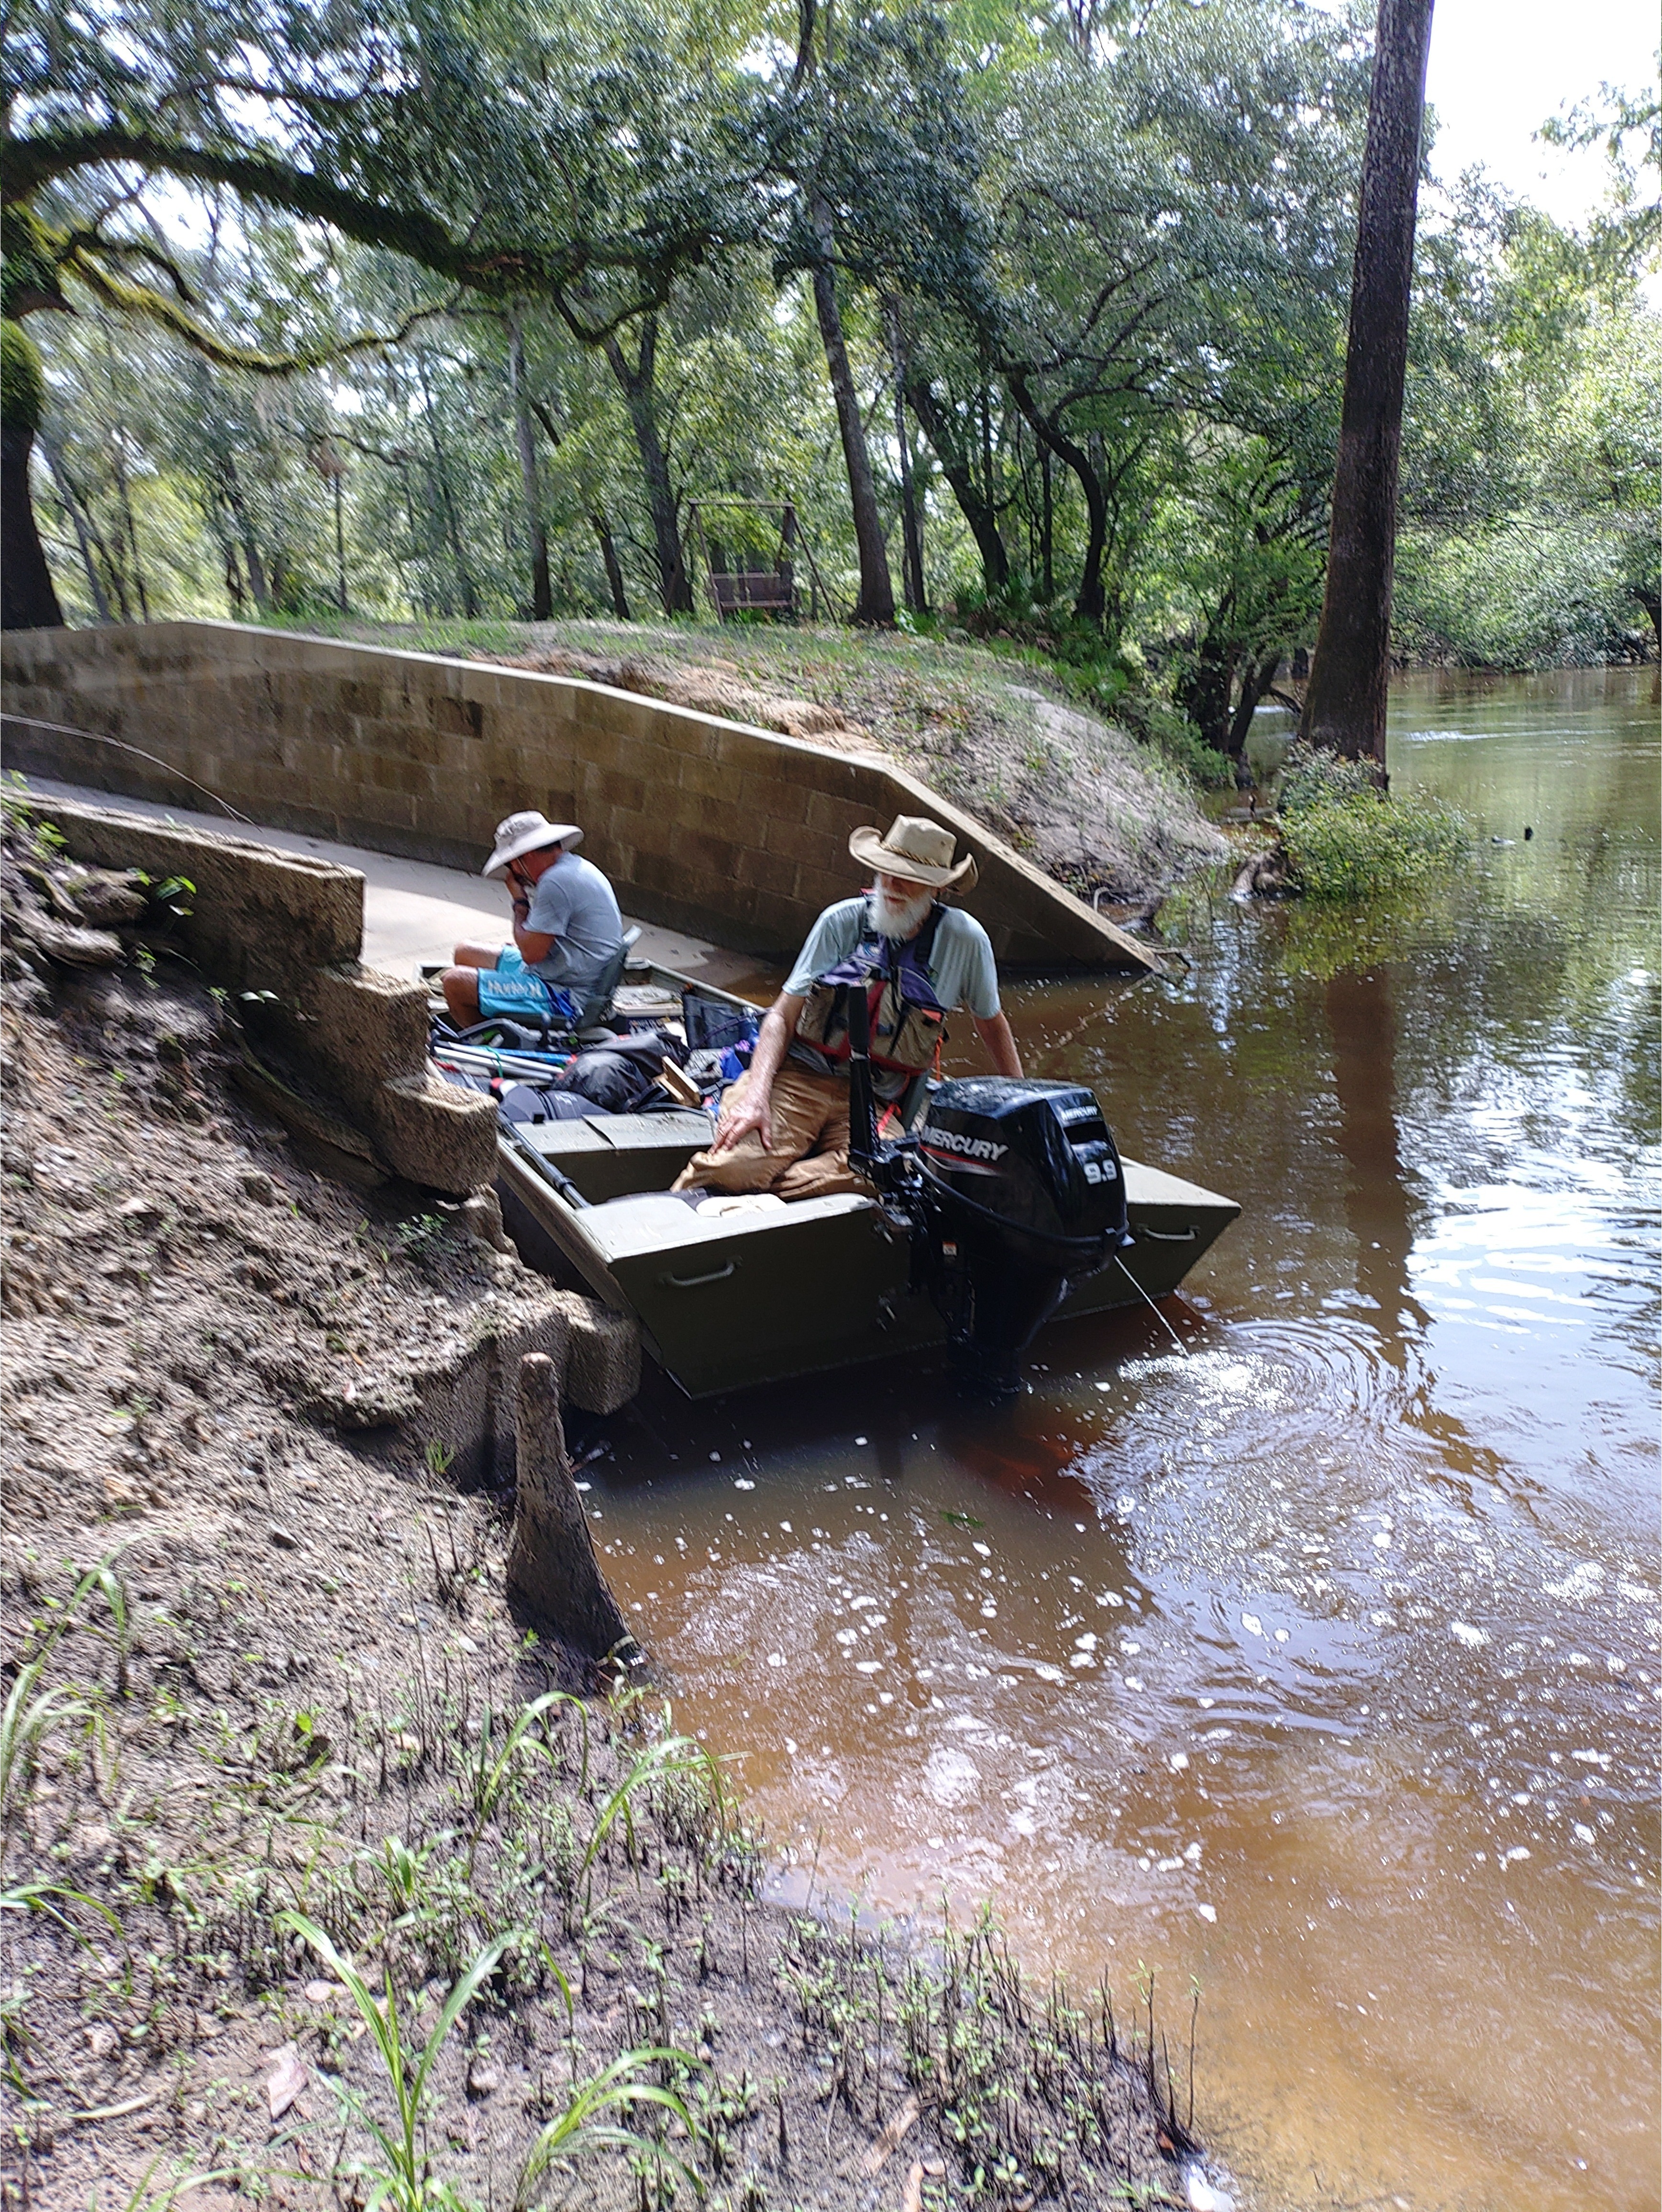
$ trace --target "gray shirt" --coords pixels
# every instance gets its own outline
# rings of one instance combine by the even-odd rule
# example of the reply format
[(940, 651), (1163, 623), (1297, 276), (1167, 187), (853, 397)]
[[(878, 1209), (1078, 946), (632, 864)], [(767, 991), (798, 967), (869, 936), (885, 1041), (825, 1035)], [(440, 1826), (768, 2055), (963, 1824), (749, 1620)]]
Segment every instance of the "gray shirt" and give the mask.
[(535, 971), (550, 983), (582, 988), (593, 983), (623, 942), (623, 924), (615, 895), (604, 873), (579, 854), (567, 851), (538, 878), (532, 890), (525, 929), (555, 939), (545, 958), (533, 963)]
[[(1001, 1011), (995, 957), (983, 926), (961, 909), (948, 907), (943, 911), (926, 968), (940, 1005), (949, 1012), (965, 1006), (977, 1020), (989, 1020)], [(788, 995), (807, 996), (819, 976), (853, 954), (864, 932), (868, 902), (861, 896), (826, 908), (816, 921), (783, 987)], [(808, 1044), (792, 1042), (790, 1056), (818, 1073), (844, 1073), (846, 1063), (831, 1061)], [(898, 1097), (910, 1079), (892, 1071), (874, 1068), (874, 1091), (881, 1098)]]

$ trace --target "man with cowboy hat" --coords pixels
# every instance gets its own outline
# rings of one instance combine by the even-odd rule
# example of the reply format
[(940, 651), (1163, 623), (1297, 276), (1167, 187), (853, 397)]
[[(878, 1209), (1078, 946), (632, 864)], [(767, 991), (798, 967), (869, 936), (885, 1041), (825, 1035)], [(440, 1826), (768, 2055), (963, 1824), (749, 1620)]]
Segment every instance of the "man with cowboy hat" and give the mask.
[(579, 996), (593, 984), (623, 944), (623, 924), (615, 896), (604, 873), (573, 850), (584, 834), (577, 825), (552, 823), (539, 811), (523, 811), (508, 817), (496, 830), (495, 848), (481, 873), (488, 878), (505, 875), (512, 899), (512, 941), (496, 949), (464, 942), (454, 948), (454, 965), (443, 972), (440, 984), (454, 1023), (463, 1028), (488, 1017), (544, 1016), (553, 1007), (552, 992), (560, 988)]
[(1020, 1078), (1022, 1069), (1007, 1018), (1001, 1010), (993, 950), (983, 927), (969, 915), (942, 904), (937, 894), (976, 881), (974, 858), (955, 862), (953, 835), (931, 820), (902, 816), (882, 837), (875, 827), (857, 828), (849, 837), (849, 854), (874, 876), (870, 891), (826, 908), (815, 923), (779, 997), (764, 1019), (749, 1069), (725, 1094), (714, 1143), (689, 1163), (674, 1188), (729, 1193), (769, 1191), (787, 1201), (864, 1188), (849, 1169), (849, 1035), (843, 1010), (850, 989), (865, 990), (870, 1012), (872, 1085), (880, 1108), (900, 1109), (905, 1095), (934, 1063), (950, 1012), (965, 1006), (999, 1074)]

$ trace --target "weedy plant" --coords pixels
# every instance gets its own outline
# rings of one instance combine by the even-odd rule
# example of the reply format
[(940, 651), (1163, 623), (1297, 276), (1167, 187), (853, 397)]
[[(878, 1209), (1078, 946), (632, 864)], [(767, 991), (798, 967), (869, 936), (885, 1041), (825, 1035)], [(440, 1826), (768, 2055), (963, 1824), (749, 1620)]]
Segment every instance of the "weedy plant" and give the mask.
[[(109, 2198), (110, 2212), (171, 2212), (178, 2199), (186, 2192), (222, 2182), (234, 2182), (243, 2178), (235, 2168), (224, 2168), (204, 2172), (174, 2160), (172, 2172), (158, 2178), (156, 2169), (162, 2164), (162, 2154), (156, 2154), (132, 2190), (124, 2199)], [(94, 2184), (87, 2212), (102, 2212), (106, 2200), (100, 2194), (99, 2185)]]
[(1140, 1986), (1148, 2019), (1124, 2044), (1105, 1985), (1077, 2005), (1059, 1975), (1039, 1994), (1027, 1982), (988, 1908), (965, 1930), (945, 1911), (933, 1955), (890, 1954), (881, 1943), (860, 1936), (853, 1913), (844, 1935), (804, 1914), (792, 1917), (779, 1957), (780, 1982), (797, 2007), (805, 2046), (820, 2051), (828, 2075), (822, 2094), (869, 2127), (882, 2126), (886, 2086), (898, 2077), (933, 2114), (943, 2148), (958, 2167), (958, 2193), (972, 2202), (1056, 2196), (1068, 2203), (1137, 2199), (1150, 2136), (1168, 2156), (1192, 2148), (1188, 2122), (1178, 2122), (1171, 2067), (1156, 2065), (1157, 2020), (1152, 1975)]
[(43, 1652), (19, 1670), (0, 1713), (0, 1816), (9, 1821), (15, 1814), (27, 1790), (42, 1743), (53, 1732), (76, 1723), (95, 1723), (98, 1708), (91, 1698), (63, 1684), (41, 1687), (47, 1656)]
[[(466, 2008), (490, 1981), (509, 1948), (529, 1941), (521, 1930), (499, 1937), (483, 1949), (447, 1994), (432, 2031), (419, 2047), (407, 2039), (391, 1967), (383, 1966), (383, 1993), (378, 1999), (352, 1962), (342, 1955), (322, 1929), (300, 1913), (284, 1912), (277, 1922), (307, 1944), (345, 1988), (374, 2041), (393, 2110), (384, 2124), (351, 2092), (339, 2090), (349, 2113), (368, 2130), (380, 2155), (380, 2164), (358, 2177), (368, 2187), (363, 2212), (468, 2212), (467, 2201), (447, 2182), (434, 2177), (423, 2138), (435, 2069), (447, 2038)], [(524, 2163), (514, 2202), (518, 2212), (535, 2204), (549, 2177), (562, 2163), (612, 2148), (638, 2153), (642, 2139), (604, 2115), (630, 2108), (659, 2107), (679, 2121), (696, 2142), (697, 2125), (686, 2103), (674, 2091), (642, 2077), (652, 2066), (691, 2067), (696, 2062), (673, 2046), (628, 2050), (569, 2092), (563, 2112), (542, 2129)], [(695, 2177), (681, 2160), (660, 2143), (653, 2153), (691, 2183)]]
[(547, 1731), (546, 1717), (563, 1708), (574, 1710), (579, 1717), (583, 1739), (583, 1789), (587, 1790), (588, 1765), (587, 1716), (582, 1701), (569, 1693), (557, 1690), (545, 1692), (527, 1704), (508, 1727), (500, 1752), (495, 1752), (491, 1711), (487, 1706), (476, 1743), (463, 1758), (460, 1778), (468, 1793), (476, 1820), (469, 1847), (470, 1862), (487, 1825), (496, 1811), (516, 1765), (531, 1757), (552, 1761), (556, 1755)]
[(125, 1592), (111, 1557), (88, 1570), (15, 1679), (0, 1713), (0, 1823), (9, 1821), (27, 1790), (41, 1747), (50, 1735), (78, 1723), (94, 1732), (101, 1728), (101, 1709), (96, 1698), (82, 1686), (63, 1683), (42, 1686), (52, 1650), (74, 1629), (103, 1634), (97, 1625), (82, 1618), (82, 1606), (94, 1591), (104, 1597), (111, 1613), (117, 1657), (117, 1689), (125, 1695), (131, 1638)]
[(651, 1784), (667, 1776), (697, 1771), (710, 1777), (716, 1785), (716, 1802), (720, 1802), (720, 1773), (706, 1748), (692, 1739), (673, 1733), (654, 1737), (642, 1750), (600, 1813), (578, 1869), (579, 1880), (587, 1877), (614, 1822), (621, 1816), (624, 1824), (626, 1855), (631, 1868), (636, 1864), (636, 1800)]
[[(674, 2091), (640, 2077), (652, 2065), (690, 2067), (697, 2062), (673, 2047), (642, 2046), (626, 2051), (580, 2086), (574, 2086), (563, 2113), (543, 2128), (522, 2167), (514, 2202), (514, 2212), (526, 2212), (538, 2202), (551, 2173), (561, 2163), (612, 2148), (638, 2156), (642, 2148), (639, 2135), (601, 2117), (605, 2114), (630, 2108), (659, 2107), (679, 2121), (696, 2144), (701, 2131), (688, 2104)], [(655, 2142), (652, 2154), (702, 2194), (699, 2178), (678, 2155)]]
[(277, 1923), (302, 1940), (344, 1986), (374, 2042), (393, 2103), (392, 2120), (384, 2125), (348, 2090), (340, 2092), (350, 2114), (368, 2130), (384, 2163), (362, 2177), (369, 2185), (364, 2212), (386, 2205), (396, 2212), (462, 2212), (466, 2203), (447, 2184), (434, 2179), (423, 2136), (432, 2069), (456, 2021), (495, 1972), (514, 1937), (502, 1936), (484, 1948), (449, 1991), (431, 2033), (419, 2048), (406, 2040), (391, 1967), (383, 1966), (383, 1997), (378, 2000), (354, 1965), (339, 1953), (325, 1931), (301, 1913), (283, 1912)]
[(1438, 872), (1452, 867), (1470, 854), (1470, 830), (1458, 811), (1419, 798), (1397, 799), (1379, 790), (1368, 767), (1297, 744), (1288, 757), (1280, 797), (1282, 833), (1293, 878), (1308, 898), (1354, 902), (1400, 891)]

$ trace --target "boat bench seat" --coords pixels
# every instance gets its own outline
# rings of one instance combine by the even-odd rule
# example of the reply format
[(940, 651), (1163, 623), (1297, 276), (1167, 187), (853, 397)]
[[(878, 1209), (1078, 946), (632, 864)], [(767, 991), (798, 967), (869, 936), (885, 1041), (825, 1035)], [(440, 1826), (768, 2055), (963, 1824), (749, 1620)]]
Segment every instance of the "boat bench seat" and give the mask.
[(609, 1261), (648, 1252), (690, 1249), (763, 1234), (768, 1231), (874, 1208), (874, 1200), (854, 1192), (797, 1200), (783, 1210), (706, 1216), (672, 1193), (660, 1191), (620, 1196), (586, 1209), (581, 1218), (583, 1228)]
[(517, 1130), (521, 1140), (569, 1177), (585, 1198), (595, 1204), (636, 1194), (661, 1196), (693, 1154), (709, 1142), (713, 1126), (708, 1114), (694, 1109), (637, 1115), (600, 1115), (576, 1121), (521, 1123)]

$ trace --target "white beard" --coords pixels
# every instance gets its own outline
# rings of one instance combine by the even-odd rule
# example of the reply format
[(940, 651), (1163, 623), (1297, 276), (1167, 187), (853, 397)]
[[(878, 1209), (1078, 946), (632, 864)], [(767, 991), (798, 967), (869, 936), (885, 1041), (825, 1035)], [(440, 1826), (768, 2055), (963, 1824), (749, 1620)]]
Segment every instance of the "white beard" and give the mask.
[(934, 902), (934, 893), (927, 887), (920, 887), (914, 897), (904, 900), (893, 899), (881, 885), (876, 885), (871, 894), (872, 909), (874, 924), (883, 938), (899, 942), (909, 940), (922, 927)]

